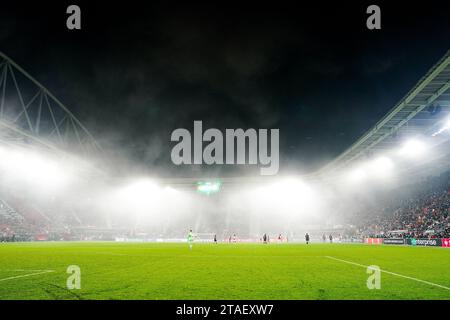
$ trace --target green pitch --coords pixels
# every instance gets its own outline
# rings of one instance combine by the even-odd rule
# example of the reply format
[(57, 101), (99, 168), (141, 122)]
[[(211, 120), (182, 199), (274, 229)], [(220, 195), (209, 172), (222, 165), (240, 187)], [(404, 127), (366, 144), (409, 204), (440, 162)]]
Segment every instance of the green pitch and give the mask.
[[(303, 245), (297, 244), (195, 244), (191, 252), (185, 244), (79, 242), (59, 243), (0, 243), (0, 299), (450, 299), (450, 249), (439, 248), (324, 244)], [(368, 290), (366, 282), (369, 276), (365, 268), (370, 265), (376, 265), (388, 272), (381, 272), (381, 289)], [(81, 290), (67, 290), (66, 282), (70, 275), (65, 272), (70, 265), (78, 265), (81, 271)]]

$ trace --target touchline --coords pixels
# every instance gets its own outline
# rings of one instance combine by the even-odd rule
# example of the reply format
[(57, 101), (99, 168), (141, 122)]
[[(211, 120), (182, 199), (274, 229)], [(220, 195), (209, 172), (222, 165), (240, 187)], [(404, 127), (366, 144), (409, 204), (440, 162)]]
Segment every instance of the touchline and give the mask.
[[(218, 129), (210, 128), (203, 132), (203, 128), (202, 121), (194, 121), (194, 127), (193, 138), (189, 130), (182, 128), (178, 128), (171, 133), (171, 142), (178, 142), (173, 148), (171, 154), (171, 160), (175, 165), (190, 164), (208, 164), (206, 165), (239, 164), (260, 165), (260, 171), (261, 175), (275, 175), (279, 169), (279, 129), (248, 129), (244, 131), (243, 129), (225, 129), (225, 142), (223, 133)], [(269, 130), (270, 132), (270, 154), (269, 151)], [(203, 142), (209, 142), (204, 148), (203, 147)]]

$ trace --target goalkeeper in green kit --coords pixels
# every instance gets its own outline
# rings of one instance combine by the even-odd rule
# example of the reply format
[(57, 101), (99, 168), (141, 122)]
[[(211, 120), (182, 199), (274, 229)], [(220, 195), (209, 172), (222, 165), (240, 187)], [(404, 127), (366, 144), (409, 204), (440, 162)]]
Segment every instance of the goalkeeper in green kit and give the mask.
[(193, 236), (192, 230), (190, 230), (187, 237), (187, 241), (189, 245), (189, 249), (192, 250), (193, 243), (194, 239), (194, 234)]

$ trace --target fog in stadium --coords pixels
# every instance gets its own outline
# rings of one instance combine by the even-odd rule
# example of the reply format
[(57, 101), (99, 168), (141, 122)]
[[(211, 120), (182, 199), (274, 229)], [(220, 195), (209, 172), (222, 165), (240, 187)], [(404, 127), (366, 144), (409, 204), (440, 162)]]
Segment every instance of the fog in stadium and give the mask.
[(175, 180), (173, 184), (167, 179), (158, 179), (158, 172), (154, 171), (154, 176), (145, 175), (116, 178), (114, 167), (95, 173), (95, 160), (75, 155), (61, 157), (35, 149), (4, 145), (0, 147), (0, 165), (2, 177), (2, 187), (39, 206), (50, 212), (77, 212), (72, 216), (85, 221), (99, 228), (115, 230), (115, 236), (144, 235), (150, 239), (169, 238), (182, 238), (187, 229), (193, 229), (200, 233), (217, 234), (224, 239), (231, 234), (238, 234), (241, 238), (256, 240), (262, 233), (281, 234), (294, 238), (301, 238), (303, 233), (331, 229), (338, 225), (350, 225), (370, 207), (388, 201), (391, 192), (398, 193), (398, 188), (404, 186), (406, 180), (415, 181), (411, 173), (417, 165), (434, 166), (435, 160), (449, 155), (441, 145), (447, 143), (450, 126), (449, 119), (444, 119), (439, 135), (446, 135), (446, 139), (438, 143), (431, 137), (404, 137), (401, 143), (394, 145), (392, 149), (343, 170), (337, 170), (318, 176), (305, 176), (294, 174), (263, 178), (238, 180), (237, 184), (229, 184), (219, 178), (207, 179), (203, 187), (195, 183), (181, 184)]
[[(4, 300), (110, 300), (103, 308), (124, 319), (142, 305), (146, 316), (160, 315), (206, 318), (263, 314), (273, 319), (304, 313), (307, 305), (320, 317), (325, 309), (337, 316), (337, 302), (320, 309), (318, 303), (301, 305), (299, 300), (415, 300), (396, 308), (405, 319), (405, 310), (448, 310), (444, 308), (419, 305), (418, 300), (450, 300), (450, 2), (437, 0), (422, 2), (402, 1), (275, 1), (179, 1), (37, 1), (13, 0), (0, 5), (0, 315), (6, 314)], [(22, 308), (12, 304), (16, 318), (24, 310), (61, 317), (68, 311), (56, 312), (54, 302)], [(154, 300), (126, 307), (115, 300)], [(344, 314), (356, 314), (346, 303)], [(289, 304), (296, 307), (287, 314)]]
[[(329, 28), (306, 32), (314, 22), (309, 17), (322, 14), (320, 8), (308, 8), (291, 15), (287, 9), (275, 15), (268, 9), (254, 15), (251, 8), (242, 11), (237, 19), (240, 33), (230, 29), (228, 20), (212, 9), (206, 18), (202, 13), (212, 8), (182, 7), (176, 10), (157, 4), (136, 16), (136, 8), (110, 7), (111, 15), (135, 17), (116, 25), (107, 23), (100, 7), (94, 5), (88, 9), (98, 19), (80, 32), (54, 28), (59, 22), (57, 15), (41, 26), (58, 36), (59, 42), (43, 50), (36, 36), (22, 32), (26, 27), (11, 23), (21, 8), (1, 12), (6, 27), (1, 35), (0, 76), (0, 137), (1, 211), (6, 238), (24, 234), (24, 239), (83, 240), (184, 240), (189, 229), (210, 240), (215, 233), (221, 241), (234, 235), (241, 240), (258, 241), (264, 233), (301, 241), (307, 231), (314, 237), (332, 233), (361, 237), (361, 228), (377, 208), (391, 204), (394, 194), (398, 199), (414, 197), (413, 185), (427, 187), (426, 179), (446, 174), (449, 156), (450, 120), (448, 91), (449, 55), (445, 19), (435, 19), (418, 35), (409, 34), (410, 27), (388, 16), (389, 36), (369, 31), (358, 15), (362, 8), (349, 8), (351, 18), (342, 21), (333, 16), (330, 23), (342, 29)], [(203, 121), (203, 133), (208, 129), (279, 130), (279, 169), (275, 175), (261, 175), (262, 164), (174, 164), (170, 154), (176, 144), (170, 134), (181, 127), (193, 134), (195, 121)], [(27, 26), (44, 23), (35, 16), (27, 17)], [(246, 139), (245, 160), (249, 162), (250, 143)], [(427, 54), (415, 49), (427, 42)], [(411, 14), (421, 16), (420, 8), (412, 8)], [(427, 34), (434, 34), (437, 40), (429, 43)], [(344, 33), (349, 40), (334, 41)], [(19, 40), (14, 34), (28, 34)], [(399, 16), (403, 11), (391, 8)], [(437, 9), (437, 18), (445, 14)], [(107, 39), (103, 46), (97, 39)]]

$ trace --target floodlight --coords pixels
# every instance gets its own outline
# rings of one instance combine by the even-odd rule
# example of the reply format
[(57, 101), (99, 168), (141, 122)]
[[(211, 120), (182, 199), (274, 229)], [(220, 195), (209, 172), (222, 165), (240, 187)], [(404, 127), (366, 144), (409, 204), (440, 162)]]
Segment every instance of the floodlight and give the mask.
[(151, 200), (158, 196), (160, 190), (158, 186), (152, 181), (148, 179), (140, 179), (133, 182), (125, 187), (120, 191), (120, 195), (123, 200), (131, 204), (141, 207), (149, 205), (151, 202)]
[(272, 191), (273, 191), (279, 194), (284, 194), (288, 196), (298, 196), (299, 194), (307, 192), (309, 189), (302, 181), (292, 178), (288, 178), (283, 180), (282, 180), (274, 185), (272, 189)]
[(381, 156), (370, 162), (368, 167), (370, 171), (370, 173), (375, 175), (375, 177), (385, 177), (391, 173), (391, 169), (392, 169), (394, 165), (391, 159), (387, 157), (383, 156)]
[(301, 208), (310, 206), (315, 200), (315, 195), (311, 187), (300, 180), (295, 178), (286, 178), (264, 188), (263, 192), (261, 193), (260, 201), (268, 202), (281, 208), (284, 210), (295, 210), (295, 208)]
[(15, 148), (8, 149), (0, 148), (0, 168), (5, 170), (6, 174), (11, 176), (17, 181), (21, 181), (29, 184), (38, 185), (41, 189), (43, 191), (50, 189), (60, 188), (70, 180), (70, 169), (57, 162), (52, 158), (36, 152), (37, 151), (23, 150)]
[(412, 157), (416, 157), (421, 155), (425, 152), (426, 148), (426, 145), (421, 141), (415, 139), (411, 139), (406, 142), (400, 150), (400, 153), (405, 156)]
[(363, 180), (367, 175), (366, 171), (362, 168), (357, 168), (350, 172), (349, 177), (350, 180), (354, 182), (357, 182)]

